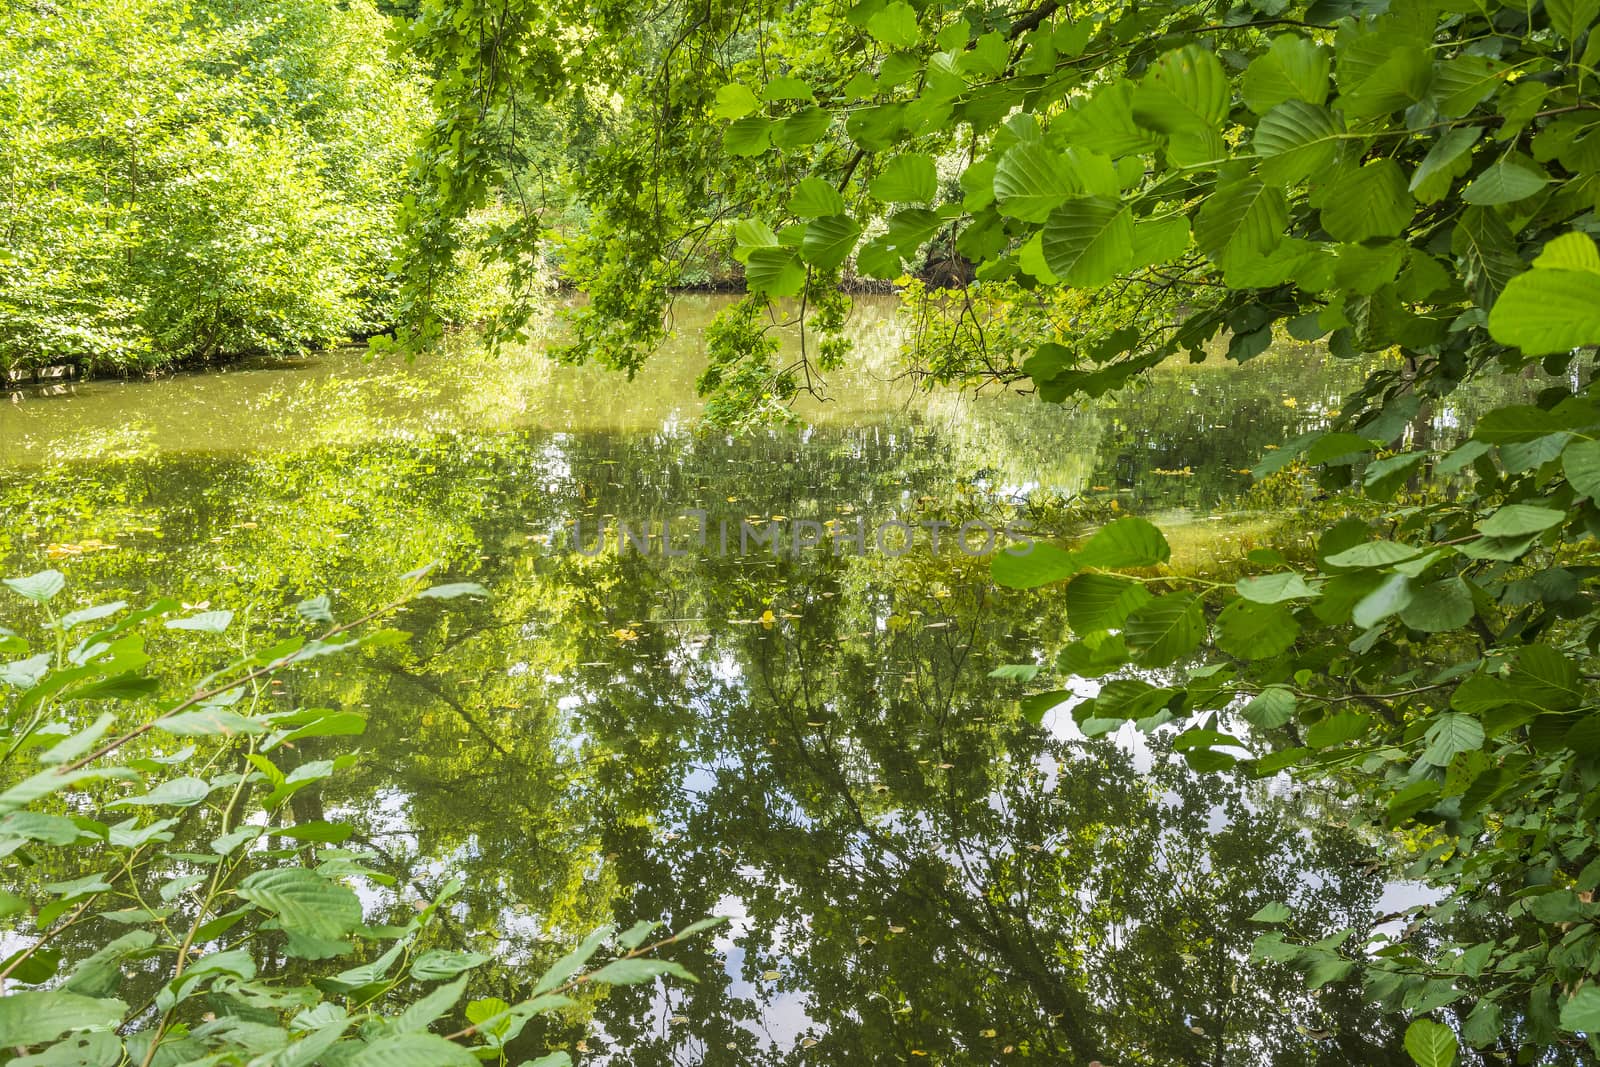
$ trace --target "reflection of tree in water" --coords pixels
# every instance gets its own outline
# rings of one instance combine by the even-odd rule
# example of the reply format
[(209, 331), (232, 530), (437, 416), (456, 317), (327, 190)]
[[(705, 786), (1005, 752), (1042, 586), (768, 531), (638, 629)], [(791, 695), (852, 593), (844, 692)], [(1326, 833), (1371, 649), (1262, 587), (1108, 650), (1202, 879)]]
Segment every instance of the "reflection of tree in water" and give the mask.
[[(660, 917), (679, 924), (736, 904), (746, 916), (727, 964), (707, 941), (683, 947), (684, 961), (705, 980), (661, 1005), (623, 989), (592, 1005), (608, 1046), (628, 1063), (900, 1062), (919, 1050), (947, 1062), (991, 1062), (1005, 1054), (1047, 1062), (1126, 1064), (1384, 1063), (1395, 1038), (1345, 990), (1307, 998), (1298, 979), (1246, 962), (1254, 911), (1271, 899), (1295, 900), (1303, 934), (1367, 921), (1376, 887), (1355, 873), (1356, 843), (1288, 798), (1269, 799), (1158, 758), (1150, 775), (1112, 745), (1060, 742), (1020, 720), (986, 672), (1032, 648), (1048, 658), (1063, 632), (1058, 601), (991, 597), (982, 562), (960, 557), (663, 560), (552, 555), (531, 539), (579, 513), (643, 518), (698, 502), (731, 512), (826, 517), (835, 508), (984, 508), (983, 496), (956, 491), (987, 456), (926, 433), (857, 428), (739, 442), (694, 436), (487, 435), (229, 461), (189, 457), (106, 465), (33, 485), (24, 552), (112, 517), (150, 517), (161, 534), (129, 537), (127, 550), (69, 560), (75, 588), (97, 586), (103, 598), (148, 586), (241, 609), (240, 625), (281, 626), (294, 599), (327, 590), (341, 607), (379, 602), (398, 572), (435, 556), (494, 595), (462, 613), (419, 606), (406, 619), (416, 641), (367, 665), (307, 668), (272, 697), (284, 705), (364, 708), (371, 716), (363, 763), (297, 802), (355, 816), (405, 884), (427, 887), (458, 870), (468, 885), (448, 929), (463, 945), (512, 950), (474, 993), (506, 996), (575, 935), (602, 921)], [(195, 677), (211, 662), (197, 645), (172, 670)]]
[[(1003, 653), (1011, 621), (964, 589), (947, 601), (913, 592), (939, 576), (909, 559), (875, 587), (898, 590), (904, 629), (862, 630), (861, 604), (814, 583), (799, 618), (771, 630), (747, 626), (711, 633), (701, 663), (739, 663), (738, 670), (679, 676), (666, 686), (700, 711), (688, 720), (670, 706), (678, 774), (636, 773), (630, 731), (658, 722), (666, 693), (646, 685), (609, 688), (579, 712), (596, 737), (615, 737), (625, 754), (602, 776), (618, 882), (636, 887), (618, 919), (687, 914), (736, 902), (744, 916), (739, 971), (731, 978), (702, 963), (707, 980), (653, 1015), (646, 994), (614, 994), (599, 1016), (628, 1063), (802, 1062), (806, 1053), (756, 1039), (786, 1013), (795, 1038), (815, 1038), (826, 1062), (903, 1062), (919, 1051), (948, 1062), (992, 1062), (1005, 1050), (1045, 1062), (1127, 1064), (1387, 1063), (1395, 1034), (1349, 996), (1306, 997), (1299, 978), (1245, 960), (1259, 927), (1248, 919), (1269, 900), (1292, 900), (1307, 932), (1368, 923), (1379, 886), (1354, 869), (1362, 851), (1348, 832), (1319, 828), (1314, 813), (1219, 778), (1199, 778), (1161, 754), (1148, 775), (1113, 744), (1060, 742), (999, 709), (987, 671)], [(660, 1014), (682, 1018), (661, 1033)]]

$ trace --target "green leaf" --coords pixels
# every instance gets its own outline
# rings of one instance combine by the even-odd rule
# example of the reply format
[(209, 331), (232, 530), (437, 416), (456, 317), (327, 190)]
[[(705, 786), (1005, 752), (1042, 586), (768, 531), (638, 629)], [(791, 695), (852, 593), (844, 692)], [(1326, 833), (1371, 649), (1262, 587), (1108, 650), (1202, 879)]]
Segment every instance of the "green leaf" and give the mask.
[(1197, 45), (1191, 45), (1166, 53), (1151, 66), (1131, 99), (1136, 123), (1167, 135), (1167, 155), (1171, 162), (1181, 167), (1216, 162), (1226, 156), (1226, 148), (1217, 130), (1228, 112), (1232, 94), (1229, 78), (1214, 52)]
[(1330, 63), (1326, 50), (1307, 38), (1286, 34), (1274, 39), (1268, 51), (1254, 59), (1247, 68), (1241, 82), (1241, 94), (1247, 107), (1258, 115), (1263, 115), (1285, 101), (1296, 100), (1319, 106), (1326, 101), (1330, 87)]
[(1339, 174), (1324, 194), (1320, 216), (1323, 227), (1339, 241), (1360, 242), (1370, 238), (1399, 236), (1413, 217), (1415, 205), (1400, 167), (1391, 159), (1379, 158), (1359, 167), (1348, 167)]
[(304, 868), (287, 867), (254, 872), (243, 880), (236, 892), (241, 898), (275, 915), (284, 928), (318, 938), (335, 939), (347, 935), (362, 922), (362, 906), (354, 892)]
[(1034, 588), (1070, 577), (1080, 569), (1073, 556), (1055, 546), (1035, 542), (1024, 552), (1018, 554), (1009, 549), (995, 554), (991, 559), (991, 575), (996, 583), (1005, 587), (1019, 589)]
[(1319, 960), (1311, 966), (1307, 974), (1307, 989), (1316, 990), (1326, 985), (1343, 980), (1354, 968), (1353, 962), (1335, 957), (1330, 957)]
[(107, 805), (112, 808), (170, 805), (178, 807), (191, 807), (204, 801), (212, 787), (203, 780), (189, 775), (162, 782), (153, 789), (142, 795), (124, 798)]
[(760, 102), (752, 90), (741, 84), (733, 83), (721, 87), (717, 90), (712, 113), (714, 117), (727, 120), (736, 120), (751, 114), (759, 108)]
[(1026, 697), (1019, 701), (1019, 709), (1023, 717), (1035, 726), (1040, 725), (1045, 715), (1055, 708), (1073, 699), (1076, 694), (1065, 690), (1055, 690)]
[(70, 630), (86, 622), (96, 621), (114, 614), (127, 607), (127, 602), (120, 600), (74, 611), (67, 614), (58, 621), (62, 630)]
[(1480, 417), (1473, 431), (1473, 439), (1495, 445), (1534, 441), (1563, 430), (1586, 430), (1592, 428), (1598, 419), (1595, 409), (1580, 401), (1562, 402), (1554, 410), (1547, 410), (1531, 405), (1508, 405), (1491, 410)]
[(1084, 288), (1095, 288), (1108, 284), (1120, 273), (1131, 269), (1133, 261), (1133, 222), (1129, 209), (1119, 201), (1103, 197), (1084, 197), (1070, 200), (1050, 213), (1042, 229), (1041, 246), (1045, 263), (1055, 276), (1072, 285)]
[(1141, 583), (1120, 576), (1090, 573), (1077, 575), (1068, 585), (1065, 598), (1069, 626), (1075, 633), (1083, 634), (1120, 627), (1130, 612), (1153, 599)]
[(1541, 532), (1563, 522), (1567, 518), (1564, 511), (1527, 505), (1511, 504), (1500, 508), (1492, 515), (1478, 524), (1478, 528), (1486, 537), (1513, 538)]
[(866, 27), (869, 34), (880, 43), (895, 49), (906, 49), (916, 44), (920, 36), (914, 9), (902, 0), (895, 0), (870, 17)]
[(719, 928), (730, 923), (730, 917), (713, 915), (696, 920), (672, 934), (675, 941), (681, 941), (706, 931)]
[(868, 194), (881, 201), (895, 203), (920, 202), (932, 201), (937, 196), (937, 178), (934, 163), (930, 156), (919, 153), (908, 153), (891, 158), (868, 185)]
[(1540, 191), (1548, 182), (1547, 178), (1515, 162), (1501, 159), (1490, 165), (1462, 191), (1461, 198), (1468, 203), (1483, 206), (1513, 203), (1527, 198)]
[(1167, 216), (1136, 220), (1134, 224), (1133, 255), (1132, 269), (1171, 262), (1180, 258), (1189, 248), (1191, 241), (1189, 219), (1181, 213), (1174, 213)]
[(69, 1031), (87, 1029), (109, 1029), (118, 1025), (128, 1006), (120, 1000), (96, 998), (56, 990), (42, 991), (9, 991), (0, 1000), (0, 1047), (26, 1046), (52, 1040)]
[(102, 713), (94, 722), (70, 735), (50, 748), (47, 752), (40, 757), (40, 762), (47, 765), (58, 765), (72, 762), (91, 751), (115, 722), (115, 716), (109, 713)]
[(46, 652), (22, 660), (0, 665), (0, 682), (18, 689), (28, 689), (38, 684), (50, 670), (54, 660), (53, 654)]
[(1158, 138), (1135, 123), (1132, 115), (1133, 84), (1125, 79), (1117, 79), (1100, 86), (1088, 99), (1075, 102), (1063, 118), (1062, 125), (1073, 145), (1115, 157), (1149, 151), (1157, 146)]
[(1485, 999), (1478, 1002), (1462, 1025), (1461, 1035), (1471, 1047), (1483, 1048), (1499, 1038), (1503, 1030), (1503, 1022), (1500, 1006), (1492, 1001)]
[(1481, 137), (1484, 132), (1483, 126), (1452, 128), (1439, 136), (1413, 175), (1407, 187), (1414, 193), (1419, 193), (1438, 176), (1442, 177), (1453, 171), (1454, 165)]
[(0, 813), (13, 811), (80, 782), (114, 777), (125, 778), (137, 777), (134, 773), (124, 768), (98, 768), (90, 767), (74, 771), (64, 771), (58, 768), (49, 768), (27, 778), (0, 794)]
[(269, 750), (304, 738), (330, 736), (355, 736), (366, 732), (366, 719), (362, 713), (349, 711), (334, 712), (321, 709), (312, 709), (285, 719), (274, 716), (274, 722), (292, 726), (291, 730), (275, 733), (262, 749)]
[(1343, 460), (1371, 451), (1377, 446), (1375, 442), (1358, 434), (1343, 432), (1320, 434), (1303, 452), (1305, 463), (1315, 466), (1338, 460)]
[(616, 959), (586, 977), (589, 982), (616, 985), (639, 984), (661, 976), (670, 975), (692, 982), (698, 980), (677, 962), (651, 958)]
[(871, 240), (860, 247), (856, 255), (858, 271), (867, 276), (888, 279), (896, 277), (901, 273), (903, 261), (914, 256), (921, 244), (942, 221), (936, 213), (925, 209), (909, 209), (900, 212), (891, 218), (889, 231)]
[(1411, 1023), (1404, 1036), (1405, 1051), (1419, 1067), (1452, 1067), (1456, 1060), (1458, 1045), (1455, 1034), (1448, 1026), (1425, 1019), (1418, 1019)]
[(1385, 567), (1410, 560), (1421, 554), (1420, 550), (1412, 546), (1388, 541), (1375, 541), (1362, 543), (1340, 552), (1327, 556), (1324, 562), (1331, 566), (1342, 568), (1362, 568)]
[(1600, 500), (1600, 440), (1573, 441), (1564, 451), (1562, 457), (1563, 471), (1568, 481), (1581, 496)]
[[(1561, 36), (1571, 43), (1576, 44), (1578, 39), (1594, 22), (1600, 14), (1600, 0), (1547, 0), (1545, 8), (1551, 24)], [(1595, 47), (1591, 41), (1590, 52)]]
[(478, 1060), (463, 1047), (432, 1033), (405, 1033), (379, 1037), (346, 1061), (350, 1067), (478, 1067)]
[(1222, 650), (1241, 659), (1261, 659), (1276, 656), (1292, 647), (1301, 629), (1289, 609), (1280, 604), (1262, 604), (1239, 598), (1230, 604), (1218, 615), (1216, 643)]
[(723, 133), (723, 149), (727, 154), (738, 157), (750, 157), (762, 154), (769, 148), (773, 124), (769, 119), (753, 116), (734, 120)]
[(1389, 575), (1372, 591), (1358, 601), (1353, 608), (1352, 619), (1355, 625), (1364, 629), (1368, 628), (1401, 611), (1412, 602), (1413, 592), (1410, 579), (1404, 574), (1395, 573)]
[(1600, 274), (1587, 271), (1536, 269), (1512, 277), (1490, 311), (1488, 325), (1490, 334), (1496, 341), (1521, 348), (1526, 354), (1535, 356), (1567, 352), (1578, 347), (1600, 344)]
[(1095, 533), (1084, 545), (1074, 551), (1073, 555), (1079, 566), (1112, 569), (1151, 567), (1166, 563), (1170, 558), (1171, 548), (1160, 530), (1147, 520), (1136, 516), (1129, 516), (1113, 521)]
[(39, 603), (47, 602), (61, 591), (65, 584), (65, 579), (61, 572), (54, 570), (45, 570), (26, 577), (0, 580), (6, 586), (26, 599)]
[(1204, 622), (1199, 600), (1188, 593), (1172, 593), (1155, 599), (1132, 613), (1126, 621), (1123, 636), (1140, 664), (1147, 667), (1169, 666), (1192, 654), (1204, 635)]
[(1240, 711), (1246, 721), (1261, 729), (1273, 729), (1284, 725), (1293, 720), (1296, 706), (1296, 698), (1289, 689), (1277, 685), (1263, 690), (1249, 701)]
[(449, 979), (489, 961), (491, 957), (483, 953), (434, 949), (422, 953), (412, 965), (410, 972), (412, 977), (420, 981), (435, 981)]
[(22, 811), (9, 813), (0, 819), (0, 837), (43, 842), (59, 845), (71, 844), (77, 841), (82, 831), (70, 818), (41, 812)]
[(228, 610), (205, 611), (190, 617), (168, 620), (163, 624), (166, 629), (211, 633), (218, 634), (225, 632), (233, 618), (233, 612)]
[(775, 123), (772, 128), (771, 139), (773, 146), (782, 149), (802, 148), (815, 143), (826, 133), (832, 121), (833, 113), (822, 107), (812, 106), (803, 109)]
[(1563, 1030), (1576, 1033), (1593, 1034), (1600, 1033), (1600, 987), (1591, 983), (1581, 988), (1569, 997), (1562, 1006), (1560, 1014), (1560, 1025)]
[(57, 1043), (42, 1052), (10, 1060), (9, 1067), (114, 1067), (123, 1062), (123, 1043), (114, 1031), (83, 1031)]
[[(504, 1030), (510, 1020), (498, 1018), (509, 1014), (511, 1007), (510, 1003), (498, 998), (486, 998), (469, 1002), (464, 1011), (466, 1019), (484, 1033), (494, 1033)], [(482, 1025), (497, 1018), (499, 1024), (486, 1027)]]
[(1470, 621), (1475, 611), (1471, 591), (1464, 580), (1458, 577), (1451, 577), (1433, 583), (1416, 592), (1411, 601), (1400, 613), (1401, 622), (1409, 628), (1432, 633), (1445, 632), (1462, 627)]
[(347, 840), (354, 830), (349, 824), (320, 821), (312, 821), (285, 827), (279, 827), (272, 830), (275, 835), (297, 840), (324, 843), (337, 843)]
[(846, 206), (843, 197), (831, 184), (815, 177), (806, 177), (799, 182), (789, 200), (789, 212), (800, 218), (813, 218), (846, 214)]
[(297, 616), (308, 621), (330, 623), (334, 621), (330, 606), (330, 598), (324, 594), (313, 598), (308, 598), (297, 603), (295, 609)]
[(657, 930), (664, 926), (661, 922), (653, 920), (640, 920), (627, 930), (618, 935), (617, 940), (620, 947), (628, 951), (632, 951), (641, 945)]
[(1434, 65), (1433, 80), (1429, 93), (1440, 115), (1449, 118), (1458, 118), (1468, 115), (1478, 104), (1504, 86), (1506, 76), (1511, 72), (1503, 63), (1482, 55), (1459, 54)]
[(1239, 594), (1246, 599), (1257, 603), (1273, 604), (1296, 599), (1320, 597), (1320, 591), (1307, 583), (1298, 573), (1283, 572), (1275, 574), (1242, 578), (1237, 581), (1235, 587)]
[(1224, 267), (1239, 259), (1252, 260), (1266, 256), (1278, 246), (1288, 225), (1288, 209), (1282, 190), (1278, 186), (1250, 177), (1221, 184), (1201, 207), (1194, 226), (1194, 238), (1199, 247), (1217, 264)]
[(808, 223), (799, 250), (800, 257), (806, 262), (822, 270), (831, 271), (841, 266), (854, 250), (862, 231), (861, 227), (854, 219), (844, 215), (830, 215), (815, 219)]
[(1421, 757), (1423, 762), (1440, 767), (1447, 766), (1457, 753), (1477, 750), (1484, 744), (1485, 732), (1479, 720), (1469, 715), (1453, 712), (1440, 715), (1429, 728), (1426, 733), (1427, 746)]
[[(1463, 212), (1452, 235), (1452, 249), (1463, 261), (1467, 269), (1467, 277), (1477, 303), (1484, 308), (1491, 308), (1516, 274), (1523, 269), (1523, 263), (1517, 253), (1515, 241), (1505, 222), (1492, 210), (1473, 206)], [(1491, 314), (1491, 333), (1495, 330)]]
[(1557, 269), (1583, 271), (1600, 274), (1600, 250), (1593, 239), (1581, 232), (1571, 232), (1549, 240), (1534, 261), (1534, 268)]
[(766, 222), (756, 219), (740, 219), (734, 225), (734, 236), (736, 244), (736, 256), (742, 263), (750, 249), (757, 247), (776, 246), (780, 243), (778, 236)]
[(1413, 37), (1392, 34), (1384, 28), (1374, 28), (1341, 36), (1337, 51), (1337, 76), (1341, 91), (1340, 105), (1354, 119), (1374, 118), (1408, 108), (1426, 98), (1433, 74), (1431, 55), (1423, 42)]
[(1249, 921), (1266, 924), (1279, 924), (1289, 921), (1292, 917), (1292, 913), (1286, 905), (1280, 902), (1271, 902), (1264, 906), (1251, 916)]
[(1293, 184), (1319, 173), (1329, 166), (1335, 158), (1343, 129), (1332, 113), (1324, 107), (1299, 100), (1287, 100), (1273, 107), (1258, 123), (1251, 142), (1253, 149), (1262, 160), (1260, 168), (1262, 174), (1274, 183)]
[(471, 975), (462, 975), (455, 981), (438, 987), (410, 1003), (399, 1016), (392, 1021), (391, 1026), (396, 1032), (411, 1033), (422, 1031), (456, 1005), (471, 979)]
[(788, 297), (797, 295), (805, 288), (807, 270), (794, 249), (776, 246), (752, 248), (746, 258), (745, 278), (750, 289), (773, 297)]
[(1372, 723), (1372, 717), (1359, 712), (1347, 711), (1329, 716), (1312, 725), (1305, 734), (1306, 744), (1313, 748), (1324, 748), (1345, 743), (1365, 736)]
[(1389, 499), (1410, 474), (1428, 458), (1426, 453), (1412, 452), (1385, 457), (1369, 463), (1363, 473), (1363, 488), (1370, 499)]
[(1068, 199), (1086, 192), (1072, 175), (1064, 158), (1041, 144), (1024, 141), (1016, 144), (1006, 151), (995, 167), (993, 189), (999, 212), (1004, 216), (1026, 221), (1043, 222), (1050, 212)]
[(153, 727), (162, 732), (177, 736), (200, 736), (262, 733), (266, 729), (262, 723), (223, 709), (208, 708), (157, 719)]
[(988, 677), (1000, 680), (1026, 682), (1032, 681), (1040, 672), (1041, 668), (1036, 664), (1007, 664), (995, 668), (989, 672)]
[(780, 75), (767, 82), (763, 88), (762, 98), (771, 102), (794, 100), (810, 101), (814, 99), (814, 91), (808, 83), (800, 79), (786, 75)]

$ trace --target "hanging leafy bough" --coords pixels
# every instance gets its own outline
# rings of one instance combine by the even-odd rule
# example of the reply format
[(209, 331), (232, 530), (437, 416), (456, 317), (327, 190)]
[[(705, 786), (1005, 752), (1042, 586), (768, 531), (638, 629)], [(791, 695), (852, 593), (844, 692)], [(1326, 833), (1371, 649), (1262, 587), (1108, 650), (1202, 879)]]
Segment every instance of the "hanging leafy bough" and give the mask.
[[(1449, 1062), (1460, 1039), (1510, 1058), (1530, 1048), (1581, 1058), (1600, 1029), (1600, 943), (1592, 894), (1600, 884), (1597, 647), (1592, 540), (1600, 531), (1600, 410), (1576, 376), (1527, 405), (1488, 412), (1455, 448), (1427, 449), (1431, 403), (1477, 373), (1568, 372), (1578, 351), (1600, 343), (1600, 105), (1592, 94), (1600, 45), (1594, 0), (1525, 5), (1422, 0), (1096, 5), (907, 4), (906, 0), (674, 6), (646, 13), (604, 5), (582, 30), (566, 8), (431, 0), (415, 25), (415, 43), (436, 57), (509, 53), (504, 30), (580, 42), (568, 50), (522, 44), (513, 61), (564, 75), (441, 86), (444, 97), (491, 112), (518, 91), (616, 94), (615, 129), (582, 182), (596, 221), (569, 264), (594, 301), (580, 319), (574, 350), (632, 370), (658, 337), (674, 251), (730, 219), (754, 302), (799, 297), (802, 316), (834, 292), (843, 269), (888, 279), (915, 268), (929, 242), (947, 241), (974, 267), (968, 291), (1054, 306), (1070, 293), (1068, 319), (1043, 315), (1033, 340), (1011, 336), (1021, 367), (952, 364), (950, 377), (1026, 375), (1048, 401), (1115, 388), (1161, 360), (1224, 338), (1231, 359), (1252, 359), (1281, 331), (1345, 357), (1397, 350), (1404, 358), (1376, 369), (1328, 429), (1274, 451), (1257, 473), (1302, 461), (1342, 492), (1355, 476), (1376, 506), (1431, 470), (1464, 478), (1455, 499), (1393, 508), (1378, 521), (1345, 520), (1324, 533), (1307, 570), (1270, 551), (1256, 557), (1264, 572), (1227, 587), (1165, 574), (1166, 543), (1149, 523), (1124, 519), (1077, 549), (997, 561), (1002, 585), (1063, 583), (1076, 639), (1060, 669), (1110, 679), (1078, 712), (1086, 730), (1177, 721), (1193, 765), (1247, 770), (1341, 775), (1375, 798), (1388, 825), (1421, 843), (1415, 871), (1451, 894), (1423, 916), (1463, 918), (1482, 938), (1428, 945), (1406, 936), (1374, 947), (1267, 935), (1259, 952), (1304, 964), (1314, 986), (1360, 976), (1370, 994), (1401, 1012), (1443, 1012), (1454, 1028), (1419, 1024), (1408, 1046), (1419, 1062)], [(792, 390), (748, 305), (713, 356), (718, 376), (763, 399)], [(471, 124), (442, 125), (431, 152), (460, 135), (453, 160), (486, 190), (494, 171)], [(981, 340), (983, 321), (965, 297), (955, 308)], [(433, 195), (417, 211), (450, 214), (450, 197)]]
[[(6, 692), (0, 849), (13, 873), (0, 895), (0, 913), (25, 946), (0, 963), (0, 1046), (18, 1050), (17, 1065), (206, 1063), (274, 1065), (472, 1065), (482, 1061), (506, 1063), (510, 1047), (531, 1019), (574, 1006), (571, 994), (590, 984), (623, 985), (692, 975), (655, 952), (720, 922), (710, 919), (657, 939), (659, 923), (642, 922), (624, 932), (602, 926), (542, 975), (518, 1004), (487, 998), (460, 1003), (487, 954), (433, 947), (439, 912), (460, 887), (450, 882), (398, 927), (369, 921), (348, 878), (392, 886), (394, 877), (365, 866), (374, 855), (340, 846), (353, 834), (348, 823), (296, 820), (289, 798), (347, 766), (353, 755), (280, 769), (282, 752), (304, 738), (360, 734), (366, 725), (360, 713), (320, 709), (264, 710), (265, 688), (277, 674), (310, 660), (403, 641), (406, 633), (377, 625), (413, 599), (452, 599), (484, 592), (472, 582), (427, 586), (419, 572), (400, 599), (352, 622), (334, 623), (325, 597), (301, 603), (300, 616), (328, 628), (317, 638), (294, 637), (231, 661), (179, 699), (157, 700), (141, 629), (163, 618), (168, 630), (224, 633), (233, 616), (224, 610), (171, 619), (179, 604), (166, 599), (132, 612), (121, 601), (57, 615), (50, 604), (65, 586), (59, 571), (3, 582), (43, 611), (52, 648), (0, 665)], [(57, 946), (73, 928), (124, 930), (64, 970)], [(131, 743), (149, 733), (190, 742), (175, 755), (135, 754)], [(22, 890), (16, 875), (29, 867), (74, 876)], [(10, 630), (0, 630), (0, 652), (25, 655), (28, 644)], [(210, 841), (206, 853), (174, 851), (179, 833), (184, 841)], [(589, 962), (609, 943), (621, 954), (594, 970)], [(368, 963), (314, 966), (359, 951)], [(544, 1067), (572, 1062), (558, 1051), (533, 1062)], [(138, 709), (137, 726), (112, 709), (120, 704)], [(266, 965), (275, 956), (306, 962), (286, 968)], [(129, 988), (150, 990), (143, 1002), (125, 1000)]]
[[(1594, 272), (1574, 232), (1592, 226), (1600, 109), (1584, 85), (1597, 55), (1590, 3), (1541, 9), (1456, 4), (1260, 3), (1220, 13), (1214, 4), (1157, 3), (1132, 7), (911, 6), (902, 0), (841, 3), (559, 7), (502, 0), (428, 0), (410, 29), (410, 43), (442, 69), (434, 100), (443, 116), (416, 159), (423, 193), (408, 209), (405, 273), (409, 340), (432, 337), (431, 283), (456, 249), (451, 220), (481, 204), (517, 171), (517, 110), (531, 100), (606, 119), (582, 128), (595, 147), (575, 190), (592, 214), (587, 230), (560, 236), (567, 275), (589, 295), (568, 354), (635, 371), (660, 338), (675, 265), (707, 241), (730, 240), (755, 300), (799, 298), (794, 313), (826, 338), (798, 367), (773, 367), (764, 329), (725, 330), (706, 389), (733, 388), (718, 417), (794, 391), (823, 360), (842, 360), (840, 273), (894, 280), (938, 248), (971, 264), (973, 281), (947, 309), (972, 357), (957, 378), (1028, 375), (1049, 398), (1116, 387), (1169, 354), (1200, 351), (1222, 332), (1235, 359), (1264, 350), (1276, 328), (1346, 355), (1403, 347), (1415, 365), (1376, 375), (1349, 414), (1439, 392), (1500, 358), (1553, 357), (1600, 336)], [(981, 293), (1049, 304), (1069, 290), (1094, 293), (1057, 314), (1018, 362), (986, 359)], [(497, 238), (497, 251), (525, 263), (538, 246), (539, 219)], [(1513, 281), (1554, 238), (1567, 237), (1534, 280)], [(762, 394), (730, 369), (743, 360), (772, 387)]]
[[(1600, 953), (1593, 893), (1600, 884), (1600, 838), (1595, 834), (1600, 718), (1594, 651), (1600, 632), (1584, 582), (1596, 574), (1591, 550), (1574, 546), (1600, 519), (1590, 498), (1559, 477), (1600, 452), (1600, 411), (1584, 406), (1581, 427), (1553, 432), (1550, 412), (1513, 408), (1490, 414), (1445, 463), (1475, 454), (1482, 470), (1479, 495), (1467, 503), (1401, 508), (1376, 526), (1349, 518), (1322, 534), (1312, 567), (1296, 569), (1271, 549), (1252, 554), (1264, 571), (1230, 585), (1164, 573), (1170, 550), (1157, 529), (1140, 518), (1119, 519), (1070, 552), (1044, 545), (1033, 557), (996, 557), (994, 576), (1002, 586), (1031, 587), (1062, 582), (1073, 638), (1056, 664), (1062, 674), (1103, 678), (1099, 693), (1072, 710), (1083, 732), (1097, 736), (1134, 721), (1144, 731), (1178, 723), (1174, 745), (1196, 770), (1330, 777), (1370, 796), (1382, 825), (1411, 841), (1416, 853), (1408, 873), (1441, 889), (1440, 903), (1419, 909), (1405, 932), (1360, 945), (1337, 939), (1298, 944), (1287, 912), (1262, 919), (1287, 928), (1260, 938), (1257, 955), (1304, 967), (1312, 988), (1353, 977), (1387, 1007), (1417, 1014), (1443, 1009), (1467, 1043), (1512, 1058), (1519, 1048), (1587, 1047), (1600, 1025), (1592, 974)], [(1040, 714), (1071, 696), (1060, 690), (1027, 698), (1023, 710)], [(1535, 420), (1540, 428), (1486, 445), (1513, 419)], [(1368, 491), (1381, 498), (1384, 463), (1368, 465)], [(1435, 920), (1446, 941), (1412, 937)]]

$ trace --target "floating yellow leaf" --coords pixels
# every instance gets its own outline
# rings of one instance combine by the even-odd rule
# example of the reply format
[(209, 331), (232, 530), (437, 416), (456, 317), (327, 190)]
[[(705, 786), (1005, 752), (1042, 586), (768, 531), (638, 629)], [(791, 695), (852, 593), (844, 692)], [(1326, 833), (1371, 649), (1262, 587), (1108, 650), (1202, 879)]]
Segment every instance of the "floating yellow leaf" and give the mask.
[(759, 620), (762, 626), (767, 629), (771, 629), (775, 622), (776, 617), (774, 613), (770, 608), (764, 611)]

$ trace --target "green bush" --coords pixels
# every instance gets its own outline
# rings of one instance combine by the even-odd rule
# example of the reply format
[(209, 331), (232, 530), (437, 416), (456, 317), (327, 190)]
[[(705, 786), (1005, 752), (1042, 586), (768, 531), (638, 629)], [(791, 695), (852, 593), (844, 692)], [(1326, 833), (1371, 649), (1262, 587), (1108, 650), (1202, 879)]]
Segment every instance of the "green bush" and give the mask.
[(79, 356), (99, 368), (131, 370), (174, 361), (200, 361), (251, 352), (289, 352), (378, 329), (394, 315), (394, 287), (387, 275), (396, 242), (392, 220), (403, 191), (405, 160), (429, 113), (415, 70), (385, 56), (386, 23), (367, 0), (338, 5), (313, 2), (180, 4), (169, 0), (136, 0), (125, 5), (68, 0), (7, 5), (0, 18), (0, 218), (0, 260), (0, 367), (39, 365)]

